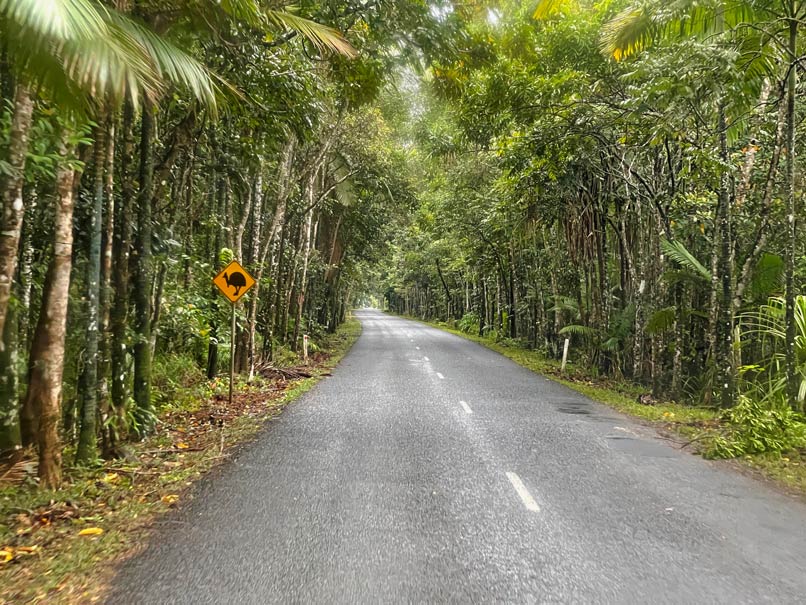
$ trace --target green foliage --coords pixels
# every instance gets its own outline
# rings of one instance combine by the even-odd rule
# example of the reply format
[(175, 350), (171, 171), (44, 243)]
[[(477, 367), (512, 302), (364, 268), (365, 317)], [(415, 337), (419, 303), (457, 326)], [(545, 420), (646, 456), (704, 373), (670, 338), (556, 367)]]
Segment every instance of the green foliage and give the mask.
[(683, 268), (688, 270), (693, 274), (706, 281), (711, 281), (711, 274), (709, 270), (705, 268), (685, 246), (680, 240), (667, 240), (665, 239), (661, 241), (661, 247), (665, 253)]
[(175, 354), (158, 355), (154, 360), (152, 371), (152, 390), (155, 400), (155, 406), (158, 411), (168, 406), (174, 409), (189, 409), (209, 397), (211, 393), (207, 380), (196, 359), (187, 354)]
[(723, 413), (724, 428), (719, 435), (713, 437), (705, 453), (708, 458), (734, 458), (742, 456), (766, 453), (783, 454), (797, 449), (806, 448), (806, 419), (780, 400), (777, 404), (767, 404), (755, 401), (749, 397), (741, 396), (738, 403), (732, 408)]
[(457, 323), (457, 328), (465, 334), (478, 334), (480, 323), (479, 315), (473, 312), (469, 312), (464, 314), (461, 319)]
[[(742, 387), (762, 401), (774, 401), (784, 396), (786, 389), (784, 366), (786, 337), (785, 302), (784, 297), (771, 297), (766, 304), (761, 306), (758, 311), (748, 312), (741, 316), (741, 337), (743, 348), (760, 351), (759, 364), (747, 364), (742, 371)], [(802, 408), (806, 393), (806, 295), (795, 296), (794, 314), (795, 339), (794, 343), (797, 376), (799, 384), (798, 393), (798, 401), (789, 403), (794, 407)]]

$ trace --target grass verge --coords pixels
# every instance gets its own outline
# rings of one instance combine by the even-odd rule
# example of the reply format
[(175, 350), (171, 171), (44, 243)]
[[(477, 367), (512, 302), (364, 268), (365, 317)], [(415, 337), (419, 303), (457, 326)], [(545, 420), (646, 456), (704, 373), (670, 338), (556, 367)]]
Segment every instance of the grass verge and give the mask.
[[(653, 401), (651, 406), (641, 403), (638, 398), (646, 393), (646, 388), (624, 381), (589, 376), (583, 368), (569, 362), (564, 373), (558, 360), (548, 359), (539, 353), (506, 341), (498, 342), (491, 339), (463, 332), (444, 322), (428, 322), (415, 317), (407, 317), (480, 344), (507, 357), (525, 368), (546, 376), (594, 400), (607, 405), (620, 412), (641, 420), (679, 443), (678, 447), (685, 447), (694, 453), (701, 453), (701, 445), (720, 428), (720, 411), (711, 408), (660, 401)], [(770, 482), (787, 493), (801, 497), (806, 496), (806, 452), (795, 451), (783, 456), (775, 454), (763, 454), (749, 455), (736, 459), (738, 469), (757, 478)]]
[(118, 560), (143, 548), (151, 531), (161, 531), (160, 517), (187, 498), (188, 488), (203, 475), (226, 461), (237, 447), (252, 439), (267, 421), (279, 415), (284, 407), (312, 388), (343, 358), (361, 333), (360, 323), (352, 318), (320, 344), (321, 350), (313, 355), (309, 366), (277, 372), (251, 382), (238, 384), (232, 407), (227, 404), (226, 381), (192, 385), (194, 396), (187, 396), (187, 389), (162, 407), (157, 433), (143, 442), (133, 444), (125, 459), (108, 461), (91, 468), (66, 467), (64, 487), (56, 491), (38, 490), (35, 485), (0, 489), (0, 604), (15, 603), (81, 604), (100, 602)]

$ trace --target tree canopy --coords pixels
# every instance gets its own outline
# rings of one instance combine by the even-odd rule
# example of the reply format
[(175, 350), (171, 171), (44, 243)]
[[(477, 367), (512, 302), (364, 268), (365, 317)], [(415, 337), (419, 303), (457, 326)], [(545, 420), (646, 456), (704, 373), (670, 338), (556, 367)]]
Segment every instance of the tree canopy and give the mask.
[[(354, 305), (372, 304), (428, 320), (450, 321), (466, 331), (559, 357), (568, 341), (574, 361), (592, 374), (634, 381), (660, 397), (730, 407), (743, 400), (802, 411), (806, 387), (806, 263), (800, 234), (802, 183), (797, 144), (802, 133), (800, 3), (647, 2), (347, 0), (287, 2), (251, 0), (0, 0), (0, 189), (2, 196), (0, 254), (0, 449), (36, 446), (42, 485), (59, 485), (63, 450), (79, 463), (120, 455), (125, 442), (151, 433), (163, 401), (157, 385), (172, 358), (187, 359), (213, 380), (231, 359), (244, 377), (301, 347), (302, 337), (333, 332)], [(242, 262), (258, 283), (237, 307), (234, 351), (229, 346), (229, 309), (209, 280), (233, 258)]]

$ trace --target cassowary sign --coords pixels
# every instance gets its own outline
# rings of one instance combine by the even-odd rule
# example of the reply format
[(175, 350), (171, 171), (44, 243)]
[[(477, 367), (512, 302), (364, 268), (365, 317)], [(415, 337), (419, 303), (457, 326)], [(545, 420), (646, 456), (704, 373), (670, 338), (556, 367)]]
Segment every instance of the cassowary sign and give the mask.
[(213, 279), (214, 283), (229, 300), (233, 303), (237, 301), (255, 284), (255, 280), (249, 274), (237, 261), (233, 261)]

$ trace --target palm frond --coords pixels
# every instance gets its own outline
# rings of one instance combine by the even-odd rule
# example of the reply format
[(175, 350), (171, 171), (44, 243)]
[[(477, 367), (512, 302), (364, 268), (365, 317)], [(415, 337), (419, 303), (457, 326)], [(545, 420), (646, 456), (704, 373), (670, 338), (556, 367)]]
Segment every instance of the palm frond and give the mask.
[(565, 8), (571, 4), (570, 0), (539, 0), (534, 10), (533, 17), (536, 20), (542, 20), (557, 14), (561, 12)]
[(217, 106), (216, 99), (217, 89), (212, 72), (199, 61), (142, 25), (117, 13), (109, 12), (109, 25), (122, 34), (122, 38), (128, 39), (138, 46), (152, 63), (154, 70), (160, 78), (186, 88), (192, 95), (209, 109), (215, 111)]
[(604, 53), (620, 60), (638, 53), (659, 39), (685, 38), (689, 37), (702, 38), (729, 31), (751, 21), (754, 13), (752, 3), (745, 1), (727, 3), (722, 0), (704, 5), (696, 0), (675, 0), (667, 2), (657, 0), (653, 2), (636, 4), (623, 10), (604, 25), (601, 41), (601, 47)]
[(764, 297), (781, 290), (783, 285), (784, 267), (784, 261), (780, 256), (766, 252), (759, 260), (754, 268), (751, 283), (751, 289), (756, 297)]
[(638, 53), (650, 44), (656, 33), (652, 20), (643, 7), (630, 7), (619, 13), (603, 26), (601, 40), (601, 47), (603, 52), (618, 61)]
[(15, 27), (29, 30), (43, 37), (64, 42), (69, 40), (86, 39), (105, 35), (106, 27), (103, 17), (104, 8), (96, 3), (85, 0), (0, 0), (0, 15), (5, 15)]
[(575, 335), (583, 338), (590, 339), (597, 337), (599, 333), (598, 329), (587, 326), (575, 324), (570, 324), (559, 330), (559, 334), (564, 335)]
[(681, 266), (689, 270), (707, 281), (711, 281), (711, 272), (707, 269), (688, 251), (683, 243), (677, 240), (667, 240), (665, 239), (661, 241), (661, 247), (664, 253)]
[(264, 23), (264, 19), (263, 12), (258, 2), (254, 0), (219, 0), (218, 4), (220, 8), (230, 16), (251, 26), (257, 28), (261, 28)]
[(296, 31), (309, 40), (321, 50), (329, 50), (348, 57), (354, 57), (358, 54), (356, 50), (344, 37), (341, 33), (332, 28), (299, 16), (287, 11), (267, 10), (265, 14), (268, 20), (275, 25)]
[(676, 312), (676, 308), (674, 306), (670, 306), (658, 310), (654, 313), (652, 315), (647, 323), (646, 328), (647, 333), (652, 334), (659, 334), (667, 331), (674, 325)]

